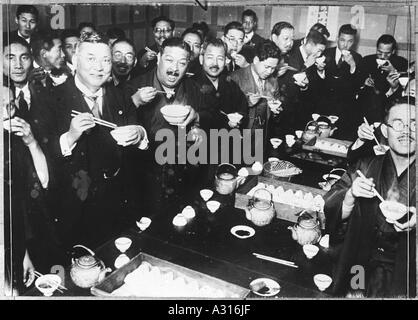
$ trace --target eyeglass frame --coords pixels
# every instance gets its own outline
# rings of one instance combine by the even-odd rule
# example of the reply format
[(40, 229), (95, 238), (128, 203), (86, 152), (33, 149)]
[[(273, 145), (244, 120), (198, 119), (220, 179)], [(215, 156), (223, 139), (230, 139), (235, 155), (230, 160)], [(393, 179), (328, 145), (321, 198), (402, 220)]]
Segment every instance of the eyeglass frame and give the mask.
[[(123, 57), (125, 57), (126, 61), (130, 63), (133, 63), (135, 60), (135, 55), (130, 53), (122, 54), (124, 53), (119, 52), (115, 52), (112, 56), (114, 60), (119, 61), (121, 61)], [(116, 57), (119, 56), (121, 57)]]
[[(406, 128), (404, 127), (408, 127), (411, 131), (415, 132), (416, 130), (416, 121), (411, 119), (410, 124), (405, 124), (402, 120), (398, 119), (394, 119), (396, 120), (392, 121), (392, 124), (387, 124), (387, 126), (391, 128), (396, 132), (401, 132)], [(402, 124), (402, 129), (398, 130), (396, 129), (395, 128), (393, 125), (396, 122)], [(414, 124), (413, 126), (411, 125), (412, 123)]]
[(171, 29), (166, 29), (154, 28), (153, 31), (154, 33), (159, 34), (163, 33), (166, 34), (170, 33), (174, 30), (170, 28)]
[(239, 39), (231, 38), (233, 39), (229, 38), (231, 37), (225, 36), (226, 39), (232, 43), (243, 44), (244, 42), (244, 37), (243, 39)]

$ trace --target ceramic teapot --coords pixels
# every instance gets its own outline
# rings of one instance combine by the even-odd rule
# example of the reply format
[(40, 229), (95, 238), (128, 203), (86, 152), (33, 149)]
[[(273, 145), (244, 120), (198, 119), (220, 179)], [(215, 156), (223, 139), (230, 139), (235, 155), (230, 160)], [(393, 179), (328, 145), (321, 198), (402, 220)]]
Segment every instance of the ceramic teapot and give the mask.
[(215, 176), (215, 188), (218, 193), (223, 195), (227, 195), (233, 193), (240, 184), (244, 182), (244, 178), (239, 176), (237, 169), (234, 165), (227, 163), (223, 163), (218, 166)]
[(316, 137), (319, 137), (319, 132), (318, 125), (316, 121), (309, 121), (306, 126), (302, 136), (302, 140), (305, 142), (307, 142), (311, 140)]
[(275, 211), (274, 204), (272, 200), (272, 194), (268, 190), (264, 189), (260, 189), (255, 192), (253, 196), (249, 201), (246, 209), (245, 207), (246, 218), (252, 222), (257, 226), (261, 227), (267, 225), (271, 222), (275, 215)]
[(87, 247), (80, 245), (76, 245), (72, 248), (80, 247), (85, 249), (90, 254), (82, 256), (78, 258), (73, 258), (70, 273), (71, 278), (75, 284), (79, 287), (84, 288), (89, 288), (95, 285), (104, 279), (106, 273), (112, 271), (110, 268), (106, 268), (103, 262), (95, 257), (95, 253)]
[(321, 232), (320, 225), (319, 221), (315, 212), (311, 212), (303, 211), (299, 217), (296, 224), (293, 226), (289, 226), (288, 228), (292, 233), (292, 238), (297, 241), (300, 245), (311, 244), (316, 244), (319, 240), (321, 236)]
[(320, 116), (317, 120), (317, 124), (318, 128), (319, 136), (323, 138), (327, 138), (333, 135), (334, 132), (337, 128), (336, 127), (332, 127), (330, 120), (329, 121), (328, 117)]

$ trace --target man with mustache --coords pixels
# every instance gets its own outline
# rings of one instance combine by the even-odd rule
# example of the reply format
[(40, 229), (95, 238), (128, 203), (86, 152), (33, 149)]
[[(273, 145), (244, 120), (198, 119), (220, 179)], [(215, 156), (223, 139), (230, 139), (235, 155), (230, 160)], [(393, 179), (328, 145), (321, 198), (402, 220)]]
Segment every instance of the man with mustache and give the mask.
[[(147, 165), (145, 172), (149, 196), (153, 201), (147, 202), (154, 207), (149, 210), (156, 213), (165, 212), (176, 213), (192, 188), (185, 181), (190, 168), (188, 164), (178, 164), (176, 156), (176, 163), (160, 164), (161, 159), (155, 159), (155, 152), (162, 142), (156, 140), (156, 135), (162, 129), (171, 130), (176, 140), (172, 142), (177, 146), (178, 128), (182, 127), (196, 135), (203, 129), (207, 131), (211, 128), (216, 128), (217, 112), (209, 104), (207, 95), (202, 94), (197, 83), (185, 75), (190, 60), (191, 52), (190, 46), (180, 38), (171, 38), (164, 41), (158, 57), (157, 68), (152, 70), (147, 73), (128, 82), (125, 92), (137, 109), (138, 117), (145, 127), (149, 136), (150, 144), (148, 161), (144, 161)], [(171, 125), (165, 119), (160, 111), (166, 104), (181, 104), (189, 107), (190, 111), (183, 123), (178, 126)]]
[[(354, 275), (349, 273), (353, 266), (361, 266), (365, 272), (365, 287), (358, 288), (362, 294), (368, 297), (414, 297), (416, 293), (416, 265), (415, 261), (416, 231), (415, 159), (416, 141), (415, 98), (405, 97), (391, 103), (386, 110), (381, 130), (388, 142), (390, 149), (385, 155), (371, 156), (359, 159), (331, 189), (325, 196), (326, 229), (330, 236), (330, 244), (339, 251), (338, 261), (334, 267), (333, 282), (333, 292), (338, 295), (344, 295), (350, 291), (349, 284)], [(396, 221), (386, 220), (379, 206), (380, 202), (374, 189), (385, 199), (405, 205), (405, 215)], [(341, 235), (341, 226), (345, 221), (348, 225), (345, 234)]]
[[(130, 175), (127, 160), (131, 153), (141, 152), (138, 150), (146, 148), (147, 142), (145, 129), (138, 125), (134, 108), (125, 100), (121, 90), (112, 86), (105, 86), (110, 76), (112, 67), (111, 54), (107, 39), (96, 33), (88, 33), (81, 37), (73, 61), (77, 71), (75, 77), (55, 88), (53, 100), (57, 130), (54, 140), (54, 149), (56, 157), (56, 166), (61, 176), (56, 187), (58, 206), (54, 211), (56, 227), (66, 250), (75, 244), (83, 244), (89, 247), (95, 247), (117, 234), (131, 222), (128, 212), (129, 202), (127, 184)], [(99, 123), (102, 120), (116, 124), (116, 128), (110, 128)]]
[(131, 70), (135, 67), (136, 63), (136, 52), (133, 44), (130, 40), (126, 39), (118, 39), (111, 45), (112, 55), (112, 80), (114, 85), (123, 89), (127, 81), (131, 80)]
[(16, 36), (20, 37), (25, 40), (30, 45), (32, 38), (37, 34), (35, 34), (38, 24), (39, 13), (35, 6), (29, 5), (21, 5), (17, 8), (15, 21), (19, 28), (15, 31), (11, 32), (11, 37), (16, 37)]
[(152, 20), (151, 25), (153, 31), (154, 39), (154, 44), (148, 47), (146, 47), (140, 50), (137, 55), (137, 59), (138, 63), (134, 70), (134, 74), (135, 76), (143, 74), (156, 67), (157, 61), (157, 56), (161, 51), (162, 45), (165, 40), (174, 37), (175, 22), (172, 20), (164, 16), (160, 16)]
[(31, 44), (32, 51), (34, 58), (33, 65), (34, 69), (30, 72), (29, 79), (36, 82), (40, 85), (49, 89), (66, 81), (68, 74), (66, 71), (64, 60), (65, 57), (62, 46), (62, 42), (57, 32), (50, 31), (52, 32), (39, 33), (36, 39), (33, 40)]

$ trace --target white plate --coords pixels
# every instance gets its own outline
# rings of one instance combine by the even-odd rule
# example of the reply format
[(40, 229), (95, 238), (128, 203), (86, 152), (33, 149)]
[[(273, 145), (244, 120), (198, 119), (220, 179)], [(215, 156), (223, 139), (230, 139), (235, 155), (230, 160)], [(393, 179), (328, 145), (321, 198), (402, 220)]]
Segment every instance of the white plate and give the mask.
[[(248, 226), (242, 225), (238, 225), (231, 228), (230, 232), (235, 236), (238, 238), (243, 239), (245, 239), (251, 237), (255, 234), (255, 230), (252, 228)], [(239, 231), (245, 231), (250, 233), (247, 235), (242, 236), (237, 233)]]
[[(275, 281), (271, 279), (267, 278), (260, 278), (253, 280), (250, 284), (250, 289), (257, 295), (266, 297), (271, 296), (277, 295), (280, 291), (281, 288), (279, 284)], [(265, 284), (260, 289), (265, 286), (269, 289), (266, 293), (261, 293), (257, 291), (260, 291), (253, 287), (255, 287), (262, 286), (260, 285)]]

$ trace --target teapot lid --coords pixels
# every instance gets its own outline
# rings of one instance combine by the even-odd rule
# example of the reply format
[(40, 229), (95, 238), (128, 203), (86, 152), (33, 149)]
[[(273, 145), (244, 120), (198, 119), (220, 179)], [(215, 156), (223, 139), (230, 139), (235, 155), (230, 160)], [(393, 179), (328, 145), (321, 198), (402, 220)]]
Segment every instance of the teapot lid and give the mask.
[(77, 264), (82, 267), (85, 268), (90, 268), (96, 265), (97, 265), (98, 261), (97, 260), (94, 256), (90, 255), (86, 255), (77, 259)]
[(299, 216), (298, 221), (298, 223), (301, 227), (309, 229), (317, 226), (317, 218), (313, 216), (309, 213), (308, 212), (304, 212)]

